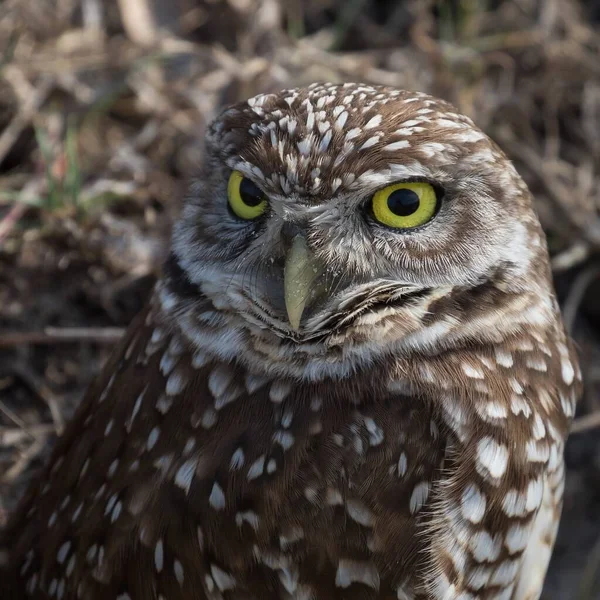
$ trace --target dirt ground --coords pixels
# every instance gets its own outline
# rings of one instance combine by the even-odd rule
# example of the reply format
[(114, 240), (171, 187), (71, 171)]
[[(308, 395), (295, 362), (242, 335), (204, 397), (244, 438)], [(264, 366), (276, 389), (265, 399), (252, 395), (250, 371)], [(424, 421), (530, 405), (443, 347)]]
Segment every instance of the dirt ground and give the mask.
[(567, 449), (568, 474), (564, 515), (544, 594), (547, 600), (600, 598), (600, 53), (600, 0), (405, 0), (3, 0), (0, 9), (0, 526), (40, 464), (125, 327), (143, 304), (156, 277), (183, 189), (202, 159), (202, 135), (207, 122), (225, 104), (262, 92), (319, 81), (364, 81), (426, 91), (448, 99), (473, 118), (508, 153), (534, 193), (551, 252), (556, 286), (567, 326), (578, 344), (586, 386)]

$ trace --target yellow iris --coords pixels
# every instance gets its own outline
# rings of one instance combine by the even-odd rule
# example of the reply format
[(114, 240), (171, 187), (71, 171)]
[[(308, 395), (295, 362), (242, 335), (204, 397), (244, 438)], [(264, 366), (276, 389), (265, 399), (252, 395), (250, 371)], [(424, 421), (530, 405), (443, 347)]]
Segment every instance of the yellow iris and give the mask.
[(434, 216), (438, 202), (436, 192), (432, 185), (425, 182), (404, 182), (387, 186), (374, 194), (372, 200), (372, 208), (375, 218), (381, 223), (390, 227), (406, 229), (420, 226), (427, 222)]
[(229, 205), (234, 213), (242, 219), (247, 220), (255, 219), (262, 215), (265, 211), (267, 206), (267, 198), (260, 188), (238, 171), (233, 171), (230, 176), (227, 189)]

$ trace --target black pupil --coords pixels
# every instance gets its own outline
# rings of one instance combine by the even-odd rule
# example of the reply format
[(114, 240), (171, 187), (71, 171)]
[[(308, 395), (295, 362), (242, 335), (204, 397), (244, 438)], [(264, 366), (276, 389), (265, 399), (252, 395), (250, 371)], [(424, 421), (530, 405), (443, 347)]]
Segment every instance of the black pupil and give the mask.
[(418, 210), (420, 203), (419, 196), (413, 191), (409, 189), (403, 188), (394, 191), (388, 196), (387, 203), (389, 210), (394, 214), (398, 216), (407, 216), (412, 214)]
[(246, 178), (243, 178), (240, 184), (240, 189), (239, 189), (241, 198), (245, 204), (252, 207), (257, 206), (263, 201), (263, 194), (261, 190), (250, 180)]

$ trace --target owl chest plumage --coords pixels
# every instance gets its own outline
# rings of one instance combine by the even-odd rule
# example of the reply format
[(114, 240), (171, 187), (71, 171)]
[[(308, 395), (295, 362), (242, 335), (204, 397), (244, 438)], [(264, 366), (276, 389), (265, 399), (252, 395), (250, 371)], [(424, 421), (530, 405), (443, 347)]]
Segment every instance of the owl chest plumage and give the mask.
[[(18, 542), (22, 549), (34, 548), (29, 567), (45, 579), (45, 590), (66, 573), (77, 580), (85, 597), (118, 597), (121, 589), (159, 596), (160, 590), (176, 589), (178, 598), (309, 598), (312, 589), (332, 598), (379, 598), (405, 584), (410, 591), (421, 562), (422, 543), (417, 533), (443, 462), (445, 444), (427, 399), (380, 392), (376, 379), (354, 386), (348, 382), (296, 385), (284, 379), (253, 375), (240, 365), (216, 361), (189, 349), (178, 333), (149, 331), (126, 340), (119, 358), (106, 367), (111, 376), (100, 378), (75, 418), (78, 434), (60, 442), (52, 468), (36, 493), (48, 496), (29, 516), (28, 526)], [(133, 565), (145, 565), (154, 577), (132, 581)]]

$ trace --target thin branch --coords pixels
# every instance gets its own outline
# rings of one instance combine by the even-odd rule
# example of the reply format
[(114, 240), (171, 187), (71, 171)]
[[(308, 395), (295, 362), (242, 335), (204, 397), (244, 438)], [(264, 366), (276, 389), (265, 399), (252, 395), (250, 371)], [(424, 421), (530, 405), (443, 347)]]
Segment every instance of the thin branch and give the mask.
[(56, 432), (54, 425), (46, 424), (45, 424), (27, 426), (27, 430), (21, 427), (11, 428), (0, 428), (0, 446), (5, 447), (13, 447), (24, 442), (25, 439), (37, 439), (41, 437), (44, 438)]
[[(43, 378), (38, 376), (28, 365), (17, 364), (13, 364), (10, 368), (14, 375), (20, 378), (31, 390), (34, 393), (45, 402), (49, 409), (54, 423), (56, 433), (60, 435), (64, 429), (65, 421), (59, 400), (46, 384)], [(3, 409), (6, 414), (6, 407)]]
[(570, 247), (552, 258), (552, 269), (554, 273), (563, 272), (573, 268), (586, 261), (590, 253), (590, 248), (588, 243), (577, 241), (570, 246)]
[(17, 203), (12, 206), (8, 212), (0, 222), (0, 244), (1, 244), (18, 222), (28, 208), (25, 203)]
[(44, 450), (46, 443), (43, 438), (37, 438), (25, 451), (21, 453), (18, 459), (14, 463), (2, 476), (0, 480), (3, 483), (12, 484), (26, 469), (31, 461), (34, 459)]
[(599, 411), (578, 418), (573, 421), (571, 429), (571, 434), (574, 434), (583, 432), (600, 427), (600, 411)]
[(0, 136), (0, 163), (4, 160), (23, 131), (28, 127), (51, 92), (54, 85), (54, 78), (50, 76), (42, 76), (39, 81), (33, 93), (27, 100), (19, 112), (8, 125)]
[(0, 347), (8, 347), (26, 344), (47, 344), (81, 342), (89, 342), (101, 344), (115, 344), (120, 340), (126, 329), (117, 327), (91, 328), (81, 327), (65, 328), (47, 327), (43, 331), (33, 332), (5, 332), (0, 339)]
[(28, 433), (32, 439), (36, 439), (36, 436), (32, 433), (29, 432), (27, 424), (22, 420), (20, 416), (13, 411), (0, 400), (0, 410), (6, 417), (17, 425), (21, 429)]

